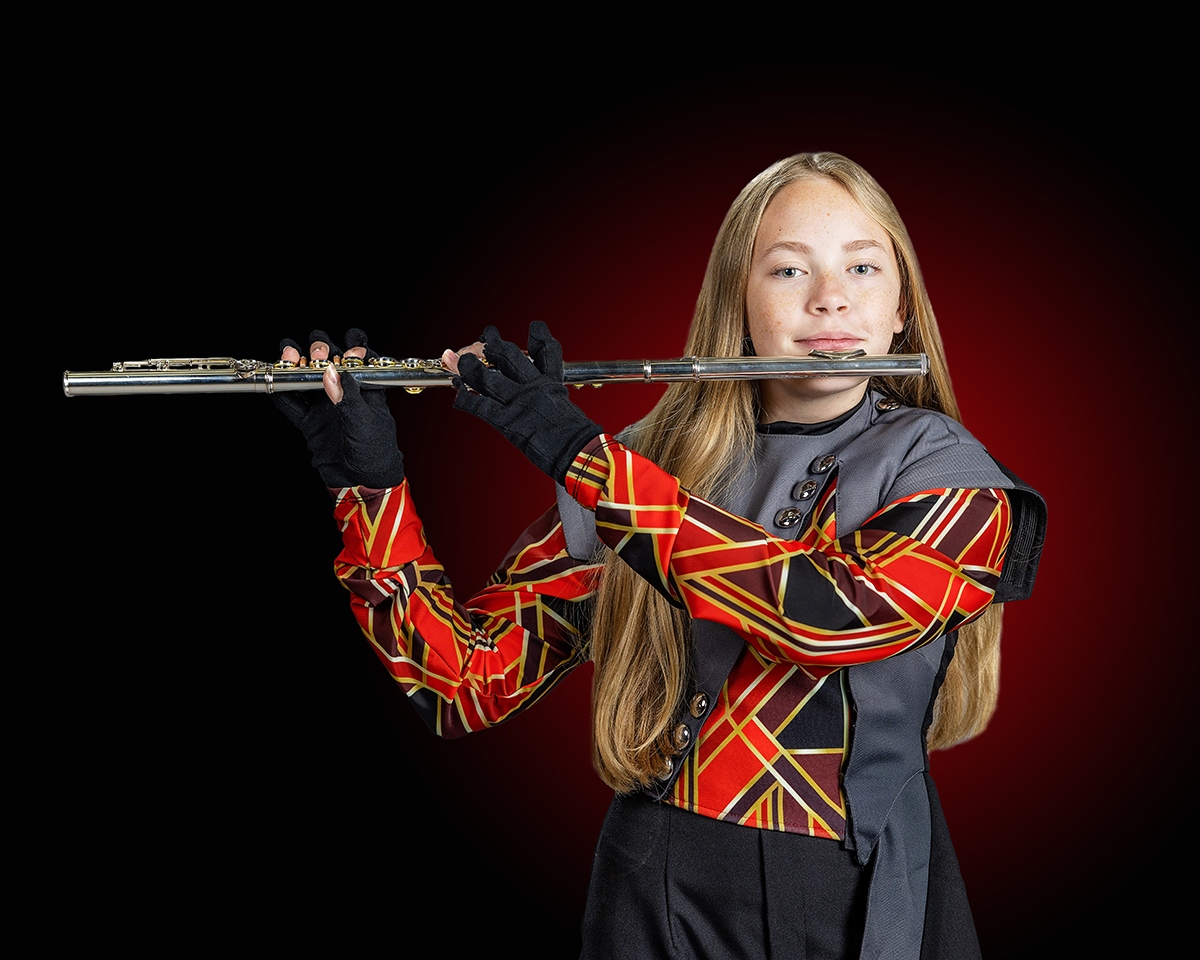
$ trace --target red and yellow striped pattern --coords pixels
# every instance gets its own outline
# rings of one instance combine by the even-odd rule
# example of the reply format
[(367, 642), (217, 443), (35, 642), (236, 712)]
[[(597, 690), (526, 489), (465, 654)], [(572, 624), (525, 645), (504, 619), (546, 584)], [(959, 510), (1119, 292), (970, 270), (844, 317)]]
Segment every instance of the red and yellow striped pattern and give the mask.
[(879, 660), (928, 643), (982, 613), (992, 598), (1010, 533), (1010, 504), (1001, 490), (947, 489), (925, 491), (887, 505), (858, 529), (837, 537), (837, 475), (832, 475), (798, 540), (774, 539), (760, 526), (689, 495), (672, 477), (605, 435), (582, 450), (566, 480), (569, 493), (596, 513), (598, 535), (674, 603), (684, 606), (692, 616), (720, 622), (742, 635), (748, 643), (671, 792), (669, 802), (705, 815), (767, 829), (842, 838), (847, 817), (839, 777), (850, 738), (850, 702), (841, 667)]
[(569, 557), (555, 510), (546, 513), (526, 531), (482, 592), (461, 605), (427, 541), (406, 482), (396, 489), (374, 491), (355, 488), (339, 494), (334, 513), (341, 525), (344, 546), (336, 561), (336, 574), (351, 593), (352, 608), (359, 625), (385, 666), (410, 696), (429, 690), (441, 700), (436, 730), (443, 736), (458, 736), (500, 722), (540, 697), (586, 657), (575, 608), (591, 599), (599, 567), (583, 565)]
[[(837, 534), (837, 474), (832, 475), (798, 540), (777, 540), (762, 527), (688, 494), (673, 477), (604, 434), (580, 453), (566, 479), (569, 493), (595, 513), (598, 536), (674, 604), (735, 630), (747, 643), (668, 800), (705, 815), (769, 829), (841, 837), (847, 819), (838, 779), (850, 735), (849, 700), (841, 667), (879, 660), (923, 645), (981, 613), (992, 598), (1010, 532), (1010, 505), (1001, 490), (928, 490), (887, 505), (857, 530)], [(335, 512), (345, 542), (335, 572), (350, 592), (354, 615), (378, 656), (439, 734), (453, 737), (501, 722), (536, 701), (587, 657), (586, 623), (603, 566), (570, 557), (556, 508), (537, 519), (514, 545), (482, 591), (462, 602), (427, 541), (406, 482), (393, 490), (348, 489), (337, 492)]]

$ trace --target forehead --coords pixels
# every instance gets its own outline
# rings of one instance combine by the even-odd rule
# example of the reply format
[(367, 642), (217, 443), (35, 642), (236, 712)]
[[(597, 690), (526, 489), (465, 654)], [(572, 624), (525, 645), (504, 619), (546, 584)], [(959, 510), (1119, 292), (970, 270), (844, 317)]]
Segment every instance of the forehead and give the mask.
[(852, 239), (874, 239), (889, 246), (887, 232), (874, 218), (870, 216), (846, 189), (834, 181), (823, 177), (804, 179), (787, 184), (772, 197), (764, 211), (756, 236), (756, 246), (785, 239), (805, 240), (805, 236), (856, 234)]

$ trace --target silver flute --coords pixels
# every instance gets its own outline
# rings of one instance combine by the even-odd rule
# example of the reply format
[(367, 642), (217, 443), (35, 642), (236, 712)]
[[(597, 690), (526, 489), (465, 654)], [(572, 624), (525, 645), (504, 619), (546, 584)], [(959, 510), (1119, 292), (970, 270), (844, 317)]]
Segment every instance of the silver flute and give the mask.
[[(611, 383), (783, 379), (833, 377), (914, 376), (928, 374), (929, 362), (926, 354), (900, 354), (870, 356), (861, 350), (844, 352), (815, 351), (804, 357), (685, 357), (661, 360), (621, 360), (564, 363), (563, 383), (579, 387)], [(155, 359), (114, 363), (110, 371), (63, 372), (63, 392), (68, 397), (94, 395), (216, 393), (271, 393), (320, 388), (327, 361), (296, 364), (281, 361), (272, 363), (226, 357)], [(381, 358), (334, 358), (338, 368), (354, 375), (363, 385), (382, 388), (397, 387), (414, 394), (431, 387), (452, 385), (453, 375), (439, 360)]]

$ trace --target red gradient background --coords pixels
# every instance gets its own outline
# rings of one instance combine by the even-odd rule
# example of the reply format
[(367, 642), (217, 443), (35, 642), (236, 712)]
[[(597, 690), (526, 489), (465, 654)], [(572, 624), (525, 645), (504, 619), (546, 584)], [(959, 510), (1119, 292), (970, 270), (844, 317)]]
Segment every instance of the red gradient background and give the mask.
[[(478, 76), (469, 95), (433, 92), (409, 74), (403, 97), (253, 75), (221, 88), (179, 81), (157, 89), (118, 69), (63, 103), (74, 152), (53, 162), (60, 179), (41, 240), (63, 271), (45, 293), (52, 315), (80, 318), (59, 367), (101, 370), (117, 359), (226, 353), (268, 359), (280, 337), (363, 326), (384, 354), (430, 357), (473, 340), (488, 322), (522, 343), (529, 320), (547, 320), (571, 360), (678, 356), (715, 232), (738, 188), (771, 161), (801, 150), (832, 149), (860, 161), (887, 188), (907, 221), (931, 292), (967, 426), (1049, 500), (1049, 537), (1034, 598), (1007, 608), (1000, 710), (985, 735), (932, 760), (988, 958), (1027, 956), (1031, 948), (1148, 947), (1165, 935), (1183, 902), (1165, 868), (1190, 840), (1196, 653), (1188, 583), (1192, 446), (1193, 266), (1181, 238), (1192, 223), (1161, 176), (1176, 145), (1118, 121), (1105, 108), (1108, 82), (1087, 72), (1013, 92), (979, 69), (833, 79), (786, 73), (625, 78), (623, 93), (603, 74)], [(386, 926), (399, 938), (426, 925), (462, 952), (518, 942), (521, 956), (572, 957), (592, 848), (609, 796), (590, 769), (586, 673), (507, 727), (452, 743), (433, 739), (394, 689), (356, 630), (331, 569), (338, 542), (327, 500), (298, 437), (264, 397), (63, 398), (49, 400), (60, 445), (47, 460), (62, 490), (53, 542), (72, 544), (71, 588), (55, 593), (52, 615), (70, 637), (70, 667), (50, 662), (52, 722), (69, 730), (46, 802), (77, 877), (98, 886), (115, 860), (135, 868), (137, 896), (205, 935), (240, 917), (269, 937), (337, 936), (348, 950)], [(460, 590), (477, 588), (524, 525), (549, 503), (551, 485), (487, 428), (452, 410), (449, 390), (390, 397), (415, 494), (431, 538)], [(581, 390), (577, 399), (592, 417), (615, 431), (650, 407), (660, 386)]]

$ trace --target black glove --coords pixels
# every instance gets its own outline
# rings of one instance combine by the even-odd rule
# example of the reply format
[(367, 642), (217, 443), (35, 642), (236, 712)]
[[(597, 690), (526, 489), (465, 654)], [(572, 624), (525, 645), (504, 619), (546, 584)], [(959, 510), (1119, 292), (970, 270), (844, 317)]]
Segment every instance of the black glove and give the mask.
[(567, 386), (563, 382), (562, 347), (540, 320), (530, 324), (527, 356), (514, 344), (503, 340), (494, 326), (488, 326), (481, 337), (489, 366), (485, 366), (473, 353), (459, 357), (459, 376), (453, 380), (457, 392), (454, 408), (474, 414), (495, 428), (527, 456), (532, 463), (559, 483), (563, 482), (573, 459), (588, 442), (604, 431), (593, 422), (569, 399)]
[[(396, 442), (396, 427), (382, 389), (363, 388), (350, 373), (339, 369), (340, 381), (345, 396), (335, 406), (322, 390), (282, 392), (271, 394), (275, 404), (302, 432), (312, 455), (312, 462), (326, 486), (333, 488), (361, 485), (378, 489), (399, 485), (404, 478), (403, 457)], [(329, 358), (344, 353), (324, 331), (314, 329), (309, 336), (309, 344), (320, 341), (329, 344)], [(356, 327), (346, 333), (347, 347), (367, 346), (367, 335)], [(294, 340), (286, 339), (280, 343), (280, 352), (288, 345), (306, 353)], [(367, 358), (379, 356), (368, 347)]]

